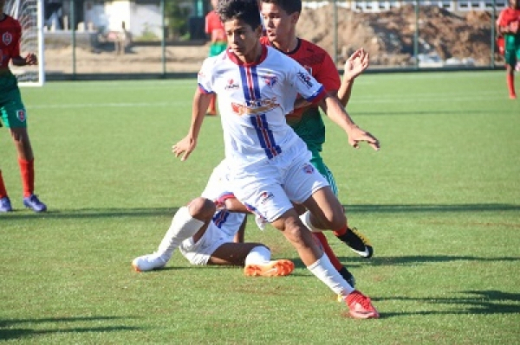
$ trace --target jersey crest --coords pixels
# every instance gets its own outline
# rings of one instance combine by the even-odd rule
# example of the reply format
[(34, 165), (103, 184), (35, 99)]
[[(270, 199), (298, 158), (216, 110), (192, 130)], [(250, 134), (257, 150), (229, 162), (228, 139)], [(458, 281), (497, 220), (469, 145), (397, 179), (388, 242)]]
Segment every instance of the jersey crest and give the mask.
[(21, 110), (17, 110), (16, 115), (17, 113), (17, 118), (18, 118), (20, 122), (24, 122), (26, 119), (26, 115), (24, 109), (19, 109)]
[(13, 37), (11, 33), (9, 32), (5, 32), (2, 36), (2, 41), (6, 46), (12, 43), (13, 39)]

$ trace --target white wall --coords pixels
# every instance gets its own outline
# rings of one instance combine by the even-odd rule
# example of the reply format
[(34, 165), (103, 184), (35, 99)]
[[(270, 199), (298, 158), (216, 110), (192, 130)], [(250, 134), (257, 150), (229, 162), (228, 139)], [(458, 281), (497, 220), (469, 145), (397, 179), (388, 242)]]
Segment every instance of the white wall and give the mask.
[(162, 37), (161, 23), (162, 19), (159, 6), (151, 5), (137, 5), (133, 2), (126, 0), (114, 1), (108, 1), (102, 4), (96, 4), (92, 1), (85, 2), (85, 21), (87, 26), (90, 21), (96, 30), (103, 29), (106, 31), (116, 31), (121, 29), (122, 22), (125, 22), (126, 31), (130, 31), (133, 37), (138, 37), (143, 35), (144, 31), (149, 31), (159, 38)]

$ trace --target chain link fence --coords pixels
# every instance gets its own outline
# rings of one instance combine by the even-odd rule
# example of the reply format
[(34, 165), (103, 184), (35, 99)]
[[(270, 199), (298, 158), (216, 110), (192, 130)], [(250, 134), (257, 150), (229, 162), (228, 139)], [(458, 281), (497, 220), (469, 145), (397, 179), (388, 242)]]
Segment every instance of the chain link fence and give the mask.
[[(305, 1), (297, 28), (298, 36), (313, 42), (327, 50), (341, 69), (346, 58), (355, 50), (362, 47), (370, 52), (371, 71), (451, 69), (493, 69), (503, 66), (503, 57), (497, 52), (495, 22), (500, 11), (507, 6), (507, 0), (390, 0), (386, 1), (342, 0), (323, 1)], [(59, 79), (194, 76), (209, 51), (209, 41), (204, 32), (204, 16), (210, 9), (209, 0), (145, 0), (123, 1), (93, 0), (45, 0), (45, 69), (48, 80)]]

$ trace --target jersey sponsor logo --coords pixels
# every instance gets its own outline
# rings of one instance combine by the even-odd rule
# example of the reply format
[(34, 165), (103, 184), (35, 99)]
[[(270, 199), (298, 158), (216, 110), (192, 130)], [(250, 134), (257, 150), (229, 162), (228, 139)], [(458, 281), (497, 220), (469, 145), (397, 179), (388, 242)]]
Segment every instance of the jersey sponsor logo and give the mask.
[(238, 83), (236, 83), (233, 79), (229, 79), (226, 86), (225, 85), (225, 90), (229, 90), (238, 89), (239, 87)]
[(311, 164), (305, 163), (303, 167), (303, 171), (307, 174), (312, 174), (314, 172), (314, 168)]
[(9, 32), (5, 32), (2, 36), (2, 42), (6, 45), (10, 45), (8, 44), (12, 43), (13, 37), (11, 33)]
[(16, 115), (19, 120), (19, 121), (24, 122), (26, 119), (26, 114), (24, 109), (21, 109), (16, 111)]
[(298, 79), (303, 83), (305, 84), (310, 88), (314, 87), (313, 86), (313, 84), (311, 81), (311, 77), (308, 73), (298, 72), (297, 75)]
[(241, 116), (245, 114), (250, 115), (264, 114), (275, 108), (281, 106), (277, 102), (275, 97), (270, 99), (258, 100), (247, 100), (242, 104), (234, 102), (231, 104), (233, 112), (238, 115)]

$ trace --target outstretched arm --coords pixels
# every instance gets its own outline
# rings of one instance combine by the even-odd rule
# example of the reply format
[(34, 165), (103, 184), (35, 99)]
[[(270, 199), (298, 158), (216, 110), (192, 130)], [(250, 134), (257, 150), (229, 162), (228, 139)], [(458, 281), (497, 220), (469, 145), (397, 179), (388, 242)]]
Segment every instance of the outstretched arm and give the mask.
[(355, 78), (357, 77), (367, 69), (369, 65), (369, 55), (362, 47), (356, 51), (349, 57), (345, 63), (344, 68), (344, 72), (342, 82), (339, 90), (338, 91), (338, 98), (343, 106), (346, 107), (350, 98)]
[(198, 136), (208, 107), (212, 96), (210, 93), (205, 93), (198, 89), (197, 89), (193, 98), (192, 111), (192, 120), (188, 135), (182, 139), (171, 148), (176, 157), (181, 156), (181, 161), (185, 161), (190, 155), (196, 147)]

